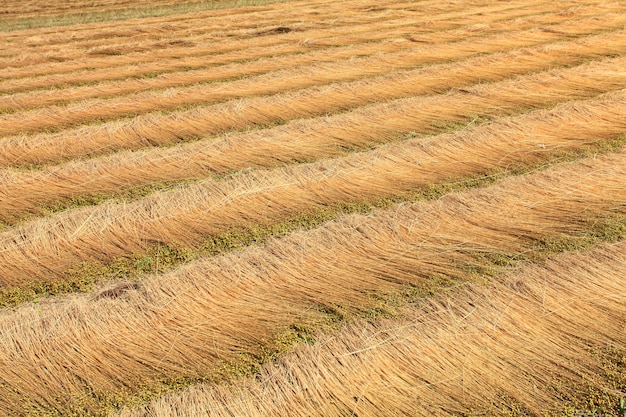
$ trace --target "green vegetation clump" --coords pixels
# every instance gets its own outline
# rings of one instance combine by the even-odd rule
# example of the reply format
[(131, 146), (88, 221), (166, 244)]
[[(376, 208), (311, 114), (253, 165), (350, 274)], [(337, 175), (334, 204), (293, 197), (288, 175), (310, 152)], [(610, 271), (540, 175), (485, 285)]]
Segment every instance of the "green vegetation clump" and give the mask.
[(63, 26), (103, 22), (120, 21), (132, 19), (167, 16), (177, 14), (191, 13), (230, 8), (254, 6), (284, 2), (289, 0), (202, 0), (198, 1), (190, 1), (169, 5), (136, 7), (86, 12), (79, 12), (37, 17), (17, 18), (6, 17), (0, 21), (0, 31), (12, 31), (28, 29)]

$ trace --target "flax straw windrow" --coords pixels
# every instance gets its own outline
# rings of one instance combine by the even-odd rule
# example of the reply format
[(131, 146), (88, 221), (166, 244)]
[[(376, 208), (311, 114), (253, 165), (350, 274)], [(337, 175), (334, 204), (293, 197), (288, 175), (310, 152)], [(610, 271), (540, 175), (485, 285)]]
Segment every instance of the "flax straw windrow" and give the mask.
[(29, 405), (40, 411), (52, 409), (67, 412), (101, 411), (105, 398), (121, 398), (167, 380), (207, 378), (223, 360), (235, 359), (239, 353), (259, 353), (260, 345), (298, 321), (318, 318), (321, 305), (326, 309), (340, 308), (357, 312), (375, 305), (376, 300), (368, 295), (400, 290), (407, 284), (419, 285), (438, 276), (470, 279), (478, 255), (488, 253), (519, 255), (535, 248), (539, 241), (564, 238), (585, 232), (594, 221), (607, 215), (626, 215), (625, 198), (626, 152), (619, 153), (568, 164), (534, 174), (505, 180), (488, 188), (448, 196), (434, 202), (403, 205), (368, 215), (344, 216), (317, 229), (234, 254), (192, 263), (174, 272), (147, 279), (138, 290), (129, 289), (123, 296), (112, 297), (72, 296), (36, 305), (26, 305), (0, 313), (0, 362), (12, 365), (0, 368), (0, 412), (20, 414)]
[[(10, 135), (20, 132), (39, 131), (45, 129), (66, 127), (94, 120), (106, 120), (126, 115), (139, 115), (150, 111), (174, 109), (184, 105), (191, 105), (275, 94), (296, 89), (354, 80), (387, 72), (405, 67), (411, 67), (434, 60), (445, 59), (440, 54), (447, 54), (458, 57), (541, 43), (563, 37), (557, 33), (532, 30), (525, 33), (507, 34), (500, 34), (488, 37), (478, 42), (464, 41), (459, 45), (445, 44), (434, 47), (432, 51), (407, 51), (357, 60), (353, 59), (325, 64), (321, 64), (277, 72), (255, 78), (239, 80), (224, 84), (186, 87), (154, 93), (150, 92), (118, 98), (90, 100), (64, 106), (53, 106), (7, 115), (0, 115), (0, 135)], [(626, 23), (626, 14), (615, 15), (618, 23), (609, 18), (602, 20), (602, 25), (611, 27), (622, 26)], [(582, 35), (593, 31), (584, 20), (575, 23)], [(386, 87), (382, 82), (380, 88)], [(327, 111), (336, 110), (331, 107)], [(508, 45), (503, 48), (503, 43)]]
[[(379, 21), (361, 31), (360, 38), (352, 26), (347, 34), (335, 33), (329, 39), (326, 35), (327, 29), (318, 29), (318, 34), (300, 28), (295, 32), (307, 38), (299, 41), (285, 39), (283, 43), (273, 44), (267, 47), (253, 45), (217, 55), (212, 48), (209, 55), (198, 56), (195, 48), (188, 45), (177, 52), (186, 56), (169, 59), (165, 58), (144, 62), (138, 57), (130, 65), (104, 68), (80, 72), (75, 71), (56, 74), (47, 67), (45, 75), (25, 77), (10, 80), (0, 81), (0, 91), (18, 91), (30, 88), (59, 86), (89, 82), (98, 84), (64, 89), (63, 96), (59, 97), (56, 90), (16, 94), (6, 97), (0, 97), (0, 108), (6, 109), (39, 106), (59, 100), (64, 101), (130, 93), (155, 88), (169, 88), (193, 83), (220, 80), (244, 75), (248, 76), (262, 73), (275, 69), (315, 62), (330, 62), (334, 59), (415, 48), (416, 44), (448, 42), (516, 29), (525, 29), (535, 26), (547, 30), (557, 23), (573, 19), (573, 15), (580, 18), (620, 11), (616, 6), (608, 5), (576, 7), (569, 13), (558, 12), (542, 13), (542, 8), (532, 7), (533, 15), (512, 19), (522, 12), (516, 10), (513, 17), (508, 9), (506, 14), (490, 13), (487, 18), (475, 15), (475, 20), (449, 24), (456, 29), (442, 31), (438, 30), (423, 32), (415, 27), (415, 16), (411, 20), (411, 24), (381, 29)], [(102, 83), (104, 80), (149, 74), (149, 78)], [(145, 46), (152, 50), (156, 47), (176, 48), (176, 43), (168, 45), (161, 41)], [(191, 44), (204, 43), (195, 39), (184, 38), (175, 42)], [(238, 61), (223, 68), (219, 66), (234, 60)], [(213, 68), (210, 72), (205, 71), (207, 67)], [(64, 55), (63, 60), (69, 59)]]
[[(399, 97), (438, 92), (481, 77), (490, 77), (497, 80), (505, 76), (500, 71), (510, 74), (508, 69), (499, 70), (509, 56), (496, 56), (492, 68), (488, 57), (473, 63), (482, 65), (485, 72), (471, 72), (470, 65), (456, 64), (440, 67), (432, 67), (407, 73), (399, 72), (360, 81), (311, 87), (307, 89), (262, 97), (254, 97), (162, 115), (158, 114), (140, 116), (124, 122), (113, 122), (54, 133), (34, 136), (16, 136), (0, 140), (0, 156), (2, 165), (60, 159), (59, 156), (74, 157), (124, 148), (137, 148), (150, 145), (165, 144), (203, 135), (216, 134), (229, 130), (288, 121), (295, 118), (313, 116), (333, 111), (339, 111)], [(599, 47), (595, 40), (604, 41), (608, 39), (590, 39), (591, 48), (583, 47), (582, 57), (570, 52), (572, 45), (565, 44), (561, 53), (557, 44), (554, 54), (557, 64), (560, 59), (570, 63), (611, 53), (616, 50), (611, 42)], [(522, 51), (518, 56), (518, 60), (525, 63), (520, 72), (550, 66), (552, 61), (545, 62), (532, 56), (524, 56), (527, 51)], [(622, 35), (621, 31), (615, 34), (615, 48), (620, 48)], [(452, 78), (441, 77), (442, 71), (450, 72), (457, 71)], [(538, 51), (542, 59), (547, 51)], [(609, 78), (605, 83), (613, 82)], [(590, 81), (589, 88), (594, 87)]]
[[(235, 226), (262, 224), (287, 218), (312, 208), (348, 201), (361, 201), (371, 197), (387, 197), (419, 187), (426, 187), (433, 181), (458, 177), (444, 169), (424, 169), (419, 163), (419, 155), (412, 155), (401, 164), (402, 157), (381, 157), (374, 151), (356, 158), (349, 158), (249, 174), (226, 182), (207, 181), (170, 192), (156, 193), (144, 199), (129, 203), (100, 205), (66, 212), (55, 216), (34, 221), (0, 234), (0, 277), (3, 285), (9, 287), (37, 279), (48, 279), (64, 272), (72, 265), (89, 260), (111, 261), (116, 257), (145, 251), (154, 241), (171, 245), (189, 247)], [(487, 108), (529, 106), (572, 99), (623, 86), (626, 75), (622, 70), (626, 60), (616, 58), (569, 69), (550, 72), (510, 81), (493, 90), (493, 85), (479, 86), (472, 92), (456, 92), (459, 109), (473, 109), (479, 114)], [(451, 105), (434, 96), (430, 110), (423, 107), (419, 114), (428, 121), (436, 120), (438, 113)], [(449, 168), (462, 167), (457, 156), (451, 158)], [(438, 173), (439, 178), (432, 178), (433, 173)], [(483, 169), (489, 169), (492, 165), (486, 164)], [(499, 100), (491, 94), (501, 95)]]
[(154, 401), (144, 409), (120, 413), (119, 417), (204, 416), (317, 416), (372, 415), (454, 416), (471, 412), (486, 415), (508, 415), (516, 410), (526, 415), (561, 415), (568, 409), (591, 413), (598, 409), (613, 410), (619, 406), (619, 395), (614, 384), (625, 383), (618, 364), (626, 343), (625, 323), (626, 241), (583, 252), (559, 256), (544, 266), (529, 266), (502, 279), (490, 287), (470, 285), (448, 297), (439, 297), (405, 309), (397, 319), (355, 323), (332, 335), (323, 335), (314, 346), (303, 344), (281, 359), (265, 367), (255, 379), (230, 387), (201, 386), (177, 395), (169, 395)]
[[(5, 170), (1, 183), (3, 192), (0, 207), (6, 221), (17, 215), (37, 210), (37, 204), (80, 196), (84, 194), (113, 192), (131, 186), (176, 179), (203, 178), (209, 172), (223, 175), (235, 170), (290, 164), (294, 161), (341, 155), (344, 148), (357, 148), (379, 142), (392, 141), (398, 136), (413, 134), (419, 124), (415, 117), (423, 108), (423, 102), (408, 99), (333, 117), (290, 124), (283, 127), (236, 136), (228, 136), (210, 143), (192, 143), (185, 146), (121, 154), (84, 162), (71, 163), (35, 173), (13, 173)], [(626, 92), (621, 91), (580, 102), (568, 102), (551, 111), (539, 111), (513, 118), (494, 122), (487, 126), (434, 137), (413, 139), (399, 145), (380, 149), (374, 158), (367, 153), (349, 157), (351, 167), (368, 166), (367, 161), (378, 158), (424, 162), (427, 154), (437, 158), (438, 166), (433, 172), (443, 172), (451, 178), (493, 169), (531, 163), (548, 156), (551, 150), (567, 151), (603, 140), (611, 140), (626, 134), (626, 122), (622, 116), (626, 111)], [(457, 163), (468, 159), (472, 154), (473, 166)], [(488, 158), (483, 158), (482, 149), (492, 152)], [(428, 179), (436, 181), (443, 178), (434, 176)], [(83, 178), (94, 178), (87, 182)]]

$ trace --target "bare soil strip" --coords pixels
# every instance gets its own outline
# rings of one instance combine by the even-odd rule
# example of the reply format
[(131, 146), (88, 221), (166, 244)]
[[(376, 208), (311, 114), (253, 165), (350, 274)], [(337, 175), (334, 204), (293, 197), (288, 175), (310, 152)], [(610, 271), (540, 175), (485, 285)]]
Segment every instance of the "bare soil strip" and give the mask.
[(626, 342), (625, 323), (626, 241), (578, 253), (562, 255), (541, 266), (529, 265), (489, 286), (469, 285), (453, 294), (423, 301), (416, 306), (405, 308), (400, 318), (354, 323), (333, 334), (324, 335), (313, 345), (303, 343), (282, 358), (265, 366), (255, 378), (233, 386), (199, 386), (177, 395), (169, 395), (154, 401), (144, 409), (120, 413), (118, 417), (213, 416), (283, 416), (408, 415), (419, 416), (500, 415), (562, 415), (565, 410), (592, 415), (603, 409), (616, 417), (620, 393), (626, 383), (624, 357)]
[[(307, 89), (270, 96), (239, 100), (162, 115), (151, 114), (138, 117), (122, 122), (112, 122), (65, 131), (54, 134), (42, 134), (34, 136), (15, 136), (0, 140), (0, 166), (52, 162), (68, 158), (109, 153), (121, 149), (136, 149), (148, 146), (171, 144), (177, 142), (222, 133), (233, 130), (286, 122), (294, 119), (319, 115), (334, 111), (341, 111), (371, 103), (415, 95), (441, 92), (452, 87), (477, 80), (476, 75), (483, 75), (460, 63), (414, 71), (405, 74), (401, 72), (354, 82)], [(614, 42), (600, 46), (591, 39), (592, 48), (581, 44), (582, 57), (574, 53), (560, 52), (557, 44), (554, 53), (554, 61), (536, 61), (530, 55), (521, 72), (530, 72), (554, 64), (571, 63), (608, 54), (623, 46), (623, 31), (615, 34)], [(493, 81), (501, 79), (511, 72), (501, 73), (492, 69), (485, 70)], [(443, 70), (455, 71), (455, 75), (464, 75), (457, 78), (448, 78), (439, 71)], [(564, 74), (586, 71), (586, 66), (577, 69), (567, 69)], [(600, 80), (600, 85), (615, 85), (614, 79)], [(506, 64), (504, 70), (516, 68)], [(556, 76), (547, 74), (548, 81)], [(621, 79), (618, 72), (616, 80)], [(524, 62), (524, 56), (519, 59)]]
[[(207, 181), (169, 192), (159, 192), (131, 203), (107, 204), (68, 211), (54, 216), (30, 222), (0, 234), (0, 277), (3, 288), (17, 286), (29, 281), (55, 279), (72, 265), (91, 260), (110, 261), (119, 256), (143, 252), (156, 241), (171, 245), (192, 246), (210, 236), (227, 231), (231, 227), (277, 221), (309, 209), (340, 202), (361, 201), (369, 197), (385, 197), (427, 185), (436, 180), (442, 181), (451, 178), (449, 168), (462, 175), (473, 174), (492, 168), (495, 161), (507, 155), (496, 153), (500, 146), (489, 146), (487, 156), (497, 154), (496, 160), (486, 159), (477, 169), (457, 163), (473, 157), (475, 150), (471, 147), (452, 157), (440, 168), (435, 165), (425, 170), (418, 162), (430, 157), (419, 152), (402, 155), (404, 147), (386, 154), (381, 150), (338, 159), (274, 170), (254, 172), (222, 182)], [(455, 107), (466, 116), (471, 109), (476, 114), (490, 114), (486, 109), (544, 107), (550, 103), (556, 103), (623, 87), (625, 79), (623, 58), (589, 63), (580, 67), (543, 73), (501, 83), (495, 87), (491, 85), (480, 86), (466, 92), (457, 91), (447, 97), (457, 99), (456, 106), (439, 96), (426, 99), (417, 113), (427, 127), (438, 119), (439, 113)], [(615, 135), (624, 127), (618, 112), (618, 120), (609, 122)], [(534, 151), (542, 154), (543, 148), (536, 146)]]
[(491, 187), (448, 196), (433, 202), (402, 205), (375, 214), (346, 216), (315, 230), (295, 235), (238, 253), (189, 264), (173, 272), (147, 279), (139, 289), (127, 288), (113, 296), (73, 296), (0, 312), (1, 335), (0, 362), (11, 366), (0, 367), (0, 412), (15, 413), (54, 411), (61, 414), (110, 411), (121, 403), (150, 396), (159, 386), (212, 377), (224, 360), (235, 360), (242, 353), (261, 354), (263, 346), (292, 325), (325, 317), (323, 311), (363, 312), (378, 305), (372, 295), (401, 290), (408, 284), (421, 285), (437, 278), (470, 279), (487, 261), (475, 257), (490, 254), (510, 259), (532, 251), (538, 244), (588, 233), (591, 226), (604, 216), (626, 215), (626, 188), (622, 185), (626, 172), (626, 152), (620, 152), (607, 156), (583, 160), (522, 177), (506, 179)]

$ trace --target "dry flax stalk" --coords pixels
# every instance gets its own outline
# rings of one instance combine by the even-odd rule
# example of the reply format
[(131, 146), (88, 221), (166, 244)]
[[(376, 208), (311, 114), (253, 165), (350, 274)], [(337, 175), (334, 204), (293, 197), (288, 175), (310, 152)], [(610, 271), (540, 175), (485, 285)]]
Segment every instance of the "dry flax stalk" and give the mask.
[[(321, 88), (325, 86), (350, 89), (350, 85), (332, 85), (341, 82), (345, 83), (423, 64), (522, 47), (554, 41), (564, 37), (563, 33), (534, 29), (516, 32), (514, 28), (509, 34), (505, 32), (477, 39), (471, 39), (455, 43), (432, 46), (430, 51), (418, 49), (328, 63), (323, 63), (289, 69), (250, 78), (215, 84), (199, 85), (134, 94), (106, 99), (92, 99), (61, 106), (51, 106), (10, 114), (0, 115), (0, 137), (49, 129), (66, 128), (88, 122), (112, 120), (130, 115), (139, 115), (156, 111), (174, 110), (182, 106), (206, 105), (211, 103), (281, 94), (307, 95), (307, 88)], [(626, 20), (626, 13), (618, 13), (610, 15), (603, 15), (602, 19), (595, 18), (567, 22), (562, 25), (569, 36), (591, 34), (608, 29), (622, 28)], [(341, 105), (333, 103), (324, 111), (329, 112), (341, 109)], [(385, 99), (384, 90), (375, 96), (379, 99)], [(377, 80), (381, 89), (386, 88), (384, 81)], [(360, 92), (354, 90), (354, 95), (358, 97)], [(414, 93), (407, 91), (404, 96)]]
[[(120, 412), (117, 417), (233, 416), (344, 416), (349, 414), (387, 416), (407, 415), (422, 416), (456, 416), (473, 410), (474, 415), (502, 415), (517, 409), (533, 415), (562, 415), (563, 411), (592, 398), (596, 406), (611, 410), (618, 406), (620, 395), (610, 377), (620, 372), (619, 367), (611, 374), (603, 361), (602, 354), (623, 353), (626, 342), (625, 324), (626, 240), (614, 244), (603, 245), (584, 252), (562, 255), (541, 266), (529, 265), (487, 287), (469, 285), (451, 295), (424, 301), (417, 306), (405, 308), (399, 318), (350, 324), (335, 334), (322, 335), (314, 345), (301, 344), (291, 353), (264, 367), (258, 376), (232, 386), (202, 385), (154, 400), (145, 408)], [(578, 408), (579, 412), (594, 412), (594, 406), (587, 409)]]
[[(55, 280), (71, 266), (84, 261), (110, 261), (119, 256), (142, 253), (157, 241), (171, 245), (192, 247), (205, 239), (238, 227), (276, 222), (315, 208), (345, 202), (392, 196), (464, 175), (482, 173), (508, 154), (497, 154), (497, 158), (489, 159), (499, 147), (489, 146), (482, 164), (472, 170), (472, 163), (462, 164), (457, 163), (475, 154), (471, 147), (462, 154), (453, 156), (439, 169), (436, 161), (429, 167), (419, 164), (421, 158), (431, 158), (425, 154), (402, 155), (402, 151), (386, 155), (374, 151), (356, 156), (267, 171), (254, 172), (222, 182), (206, 181), (170, 192), (159, 192), (131, 203), (107, 204), (67, 211), (51, 217), (33, 221), (0, 234), (0, 281), (5, 288), (36, 280)], [(626, 75), (623, 71), (626, 58), (616, 58), (587, 64), (583, 66), (525, 77), (494, 85), (479, 86), (470, 94), (456, 92), (461, 98), (453, 106), (466, 112), (471, 109), (479, 113), (495, 106), (515, 107), (544, 105), (623, 87)], [(420, 117), (435, 116), (452, 105), (436, 97), (431, 99), (432, 108), (419, 111)], [(620, 130), (623, 122), (620, 117), (608, 123)], [(536, 146), (535, 151), (541, 153), (544, 149)]]
[[(0, 140), (0, 166), (21, 163), (38, 163), (72, 157), (109, 152), (122, 148), (138, 148), (152, 145), (167, 144), (203, 135), (218, 134), (228, 130), (249, 128), (254, 126), (287, 121), (301, 117), (311, 117), (333, 111), (339, 111), (400, 97), (438, 92), (476, 80), (476, 75), (496, 80), (516, 71), (516, 67), (506, 66), (506, 59), (513, 59), (508, 55), (497, 55), (494, 62), (487, 57), (466, 63), (450, 64), (406, 72), (396, 72), (380, 77), (347, 83), (313, 87), (303, 90), (264, 97), (254, 97), (163, 115), (145, 115), (121, 122), (111, 122), (68, 130), (53, 134), (42, 134), (34, 136), (14, 136)], [(538, 53), (544, 55), (538, 60), (532, 54), (532, 50), (519, 51), (517, 57), (522, 72), (549, 67), (553, 64), (574, 63), (620, 51), (623, 46), (623, 31), (601, 37), (593, 37), (574, 45), (567, 43), (541, 49)], [(472, 64), (482, 67), (484, 72), (472, 72)], [(442, 77), (441, 70), (448, 74), (455, 70), (454, 77)], [(581, 50), (579, 55), (571, 50), (572, 46)], [(598, 41), (605, 42), (609, 40), (614, 42), (599, 45)], [(545, 56), (552, 55), (555, 62)]]
[[(218, 62), (215, 56), (211, 57), (211, 71), (207, 71), (207, 57), (180, 58), (171, 60), (176, 68), (186, 67), (183, 71), (167, 72), (146, 79), (127, 79), (120, 81), (101, 81), (116, 74), (130, 76), (138, 75), (138, 71), (149, 72), (149, 68), (146, 64), (139, 66), (133, 64), (127, 68), (121, 67), (114, 71), (109, 68), (102, 71), (91, 70), (84, 75), (73, 73), (50, 76), (21, 78), (23, 85), (31, 88), (38, 85), (48, 88), (64, 84), (90, 81), (98, 83), (84, 86), (48, 89), (0, 96), (0, 110), (19, 110), (84, 99), (124, 95), (148, 90), (177, 87), (194, 84), (262, 74), (280, 69), (316, 63), (331, 62), (356, 56), (362, 57), (375, 54), (415, 48), (414, 40), (415, 29), (413, 25), (385, 30), (378, 28), (373, 34), (371, 29), (356, 37), (352, 30), (347, 36), (332, 36), (335, 45), (319, 44), (319, 39), (315, 40), (315, 49), (312, 41), (282, 44), (280, 51), (274, 46), (259, 53), (260, 59), (253, 59), (258, 52), (251, 48), (235, 51), (229, 59), (229, 54), (221, 54), (220, 61), (227, 62), (235, 57), (239, 62), (215, 66)], [(573, 19), (570, 14), (559, 11), (547, 15), (533, 8), (534, 15), (521, 17), (507, 15), (504, 21), (502, 16), (490, 14), (487, 19), (483, 16), (478, 27), (475, 23), (450, 30), (432, 32), (419, 36), (419, 43), (434, 43), (449, 42), (511, 30), (511, 24), (520, 29), (542, 26), (543, 30), (549, 29), (545, 25)], [(608, 14), (612, 9), (594, 6), (576, 8), (572, 13), (578, 19), (602, 13)], [(147, 63), (154, 66), (153, 73), (166, 70), (164, 59)], [(0, 92), (7, 87), (9, 92), (16, 82), (0, 83)], [(202, 68), (193, 71), (193, 66)]]
[(367, 215), (348, 215), (314, 230), (272, 241), (263, 247), (251, 247), (243, 251), (193, 263), (163, 275), (155, 275), (143, 282), (140, 290), (131, 290), (116, 298), (74, 295), (0, 311), (0, 363), (12, 366), (0, 366), (0, 412), (22, 415), (21, 404), (38, 404), (45, 410), (66, 413), (70, 410), (98, 410), (102, 400), (153, 386), (159, 381), (209, 377), (222, 360), (235, 360), (239, 353), (260, 354), (260, 345), (303, 320), (321, 318), (317, 305), (357, 312), (377, 304), (369, 295), (400, 290), (408, 284), (422, 285), (435, 275), (465, 279), (474, 276), (471, 267), (486, 262), (475, 258), (479, 253), (520, 254), (533, 249), (539, 240), (565, 238), (589, 231), (587, 222), (613, 214), (626, 214), (626, 189), (623, 182), (626, 172), (626, 151), (563, 165), (525, 176), (506, 179), (488, 188), (447, 196), (437, 201), (402, 205)]

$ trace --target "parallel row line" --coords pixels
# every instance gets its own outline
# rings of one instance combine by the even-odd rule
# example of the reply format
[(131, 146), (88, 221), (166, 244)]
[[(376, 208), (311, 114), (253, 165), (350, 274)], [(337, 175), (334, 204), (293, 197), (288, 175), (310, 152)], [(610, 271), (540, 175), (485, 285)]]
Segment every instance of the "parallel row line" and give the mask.
[[(212, 56), (209, 64), (206, 59), (195, 57), (192, 61), (197, 65), (190, 65), (192, 60), (182, 60), (187, 65), (184, 70), (167, 71), (167, 63), (162, 61), (150, 63), (161, 72), (153, 77), (145, 78), (107, 81), (107, 78), (116, 78), (128, 70), (130, 75), (137, 75), (137, 71), (146, 72), (150, 67), (121, 67), (114, 71), (93, 70), (86, 74), (66, 74), (0, 82), (0, 89), (5, 88), (14, 92), (9, 95), (0, 96), (0, 111), (13, 112), (29, 108), (99, 97), (112, 97), (150, 90), (185, 86), (194, 84), (226, 80), (244, 76), (249, 77), (287, 68), (321, 63), (400, 51), (420, 49), (415, 43), (438, 43), (459, 41), (516, 29), (522, 30), (540, 26), (542, 30), (559, 30), (559, 26), (552, 26), (559, 21), (550, 18), (550, 26), (545, 26), (547, 16), (543, 15), (540, 23), (534, 15), (513, 21), (500, 21), (478, 29), (470, 26), (459, 29), (431, 32), (416, 39), (412, 35), (412, 29), (407, 27), (393, 28), (388, 31), (380, 29), (374, 34), (366, 34), (358, 39), (353, 33), (332, 38), (333, 45), (289, 44), (276, 51), (274, 46), (269, 49), (249, 49), (245, 51), (245, 59), (232, 63), (233, 57), (243, 58), (242, 51), (232, 54), (221, 54), (219, 58)], [(43, 85), (56, 88), (15, 93), (19, 90), (36, 88)], [(594, 14), (597, 10), (590, 11), (589, 15), (577, 10), (578, 19)], [(83, 86), (74, 86), (82, 80), (88, 83)], [(175, 64), (178, 69), (183, 63), (179, 60)]]
[[(421, 29), (416, 27), (415, 16), (398, 19), (391, 17), (388, 22), (375, 19), (371, 22), (364, 22), (360, 19), (353, 19), (352, 24), (347, 24), (343, 27), (319, 28), (301, 32), (277, 33), (273, 36), (256, 36), (249, 39), (228, 39), (220, 41), (210, 40), (211, 47), (206, 46), (207, 40), (195, 46), (184, 43), (180, 46), (173, 45), (160, 52), (155, 52), (153, 47), (149, 52), (105, 57), (91, 56), (75, 61), (28, 66), (28, 72), (23, 68), (0, 70), (4, 79), (3, 84), (16, 83), (17, 88), (27, 78), (37, 77), (33, 82), (49, 77), (62, 79), (63, 75), (71, 74), (79, 78), (75, 82), (85, 82), (92, 78), (84, 79), (89, 73), (94, 72), (107, 80), (105, 69), (122, 78), (132, 75), (131, 68), (124, 67), (150, 64), (142, 73), (135, 67), (135, 74), (142, 74), (183, 69), (199, 65), (198, 60), (202, 60), (202, 66), (207, 66), (264, 56), (270, 56), (283, 53), (294, 53), (294, 47), (298, 47), (297, 52), (308, 52), (312, 48), (337, 45), (343, 45), (347, 43), (382, 40), (386, 39), (389, 31), (405, 29), (409, 35), (413, 32), (423, 32), (427, 38), (428, 34), (474, 24), (480, 21), (481, 16), (474, 16), (457, 23), (444, 20), (443, 24)], [(494, 12), (494, 21), (516, 16), (521, 17), (538, 11), (515, 8), (512, 12), (505, 9), (503, 14)], [(104, 52), (115, 54), (122, 53), (113, 47)], [(162, 66), (154, 67), (155, 61), (162, 61)], [(619, 11), (620, 5), (608, 9)], [(334, 41), (334, 37), (345, 37), (339, 41)], [(2, 91), (7, 91), (7, 87), (3, 87)], [(118, 74), (115, 68), (121, 69)], [(266, 55), (260, 55), (264, 50)]]
[(571, 163), (527, 176), (505, 180), (489, 188), (445, 197), (439, 201), (405, 205), (367, 216), (348, 216), (317, 229), (235, 254), (190, 264), (173, 272), (147, 279), (138, 290), (131, 289), (118, 298), (75, 296), (36, 305), (27, 305), (0, 312), (0, 363), (12, 365), (0, 367), (0, 412), (19, 414), (24, 403), (38, 411), (77, 412), (101, 412), (108, 399), (117, 399), (167, 380), (209, 378), (223, 360), (234, 360), (239, 353), (259, 354), (263, 343), (294, 325), (322, 315), (314, 306), (357, 312), (376, 305), (371, 295), (400, 289), (407, 284), (421, 285), (436, 276), (470, 278), (473, 265), (485, 263), (474, 258), (481, 253), (520, 254), (534, 248), (539, 240), (572, 236), (584, 231), (594, 221), (611, 214), (625, 215), (626, 152)]
[[(347, 149), (356, 149), (390, 141), (411, 134), (436, 132), (437, 127), (482, 113), (495, 115), (499, 112), (490, 108), (494, 102), (485, 99), (479, 107), (469, 106), (460, 111), (468, 93), (453, 92), (437, 97), (438, 104), (433, 103), (431, 98), (412, 97), (369, 106), (335, 116), (294, 121), (283, 126), (185, 144), (181, 146), (120, 153), (114, 155), (81, 162), (71, 162), (32, 173), (23, 173), (6, 170), (0, 171), (0, 213), (0, 219), (8, 221), (28, 212), (37, 213), (37, 205), (55, 201), (61, 201), (89, 193), (106, 193), (153, 182), (201, 178), (212, 173), (223, 174), (249, 167), (271, 167), (292, 162), (340, 155)], [(464, 62), (419, 70), (412, 76), (399, 78), (400, 84), (410, 84), (422, 89), (419, 93), (433, 92), (443, 88), (466, 87), (473, 82), (499, 79), (555, 65), (573, 64), (582, 58), (589, 59), (591, 54), (606, 54), (626, 48), (626, 36), (616, 33), (536, 48), (528, 48), (486, 57), (474, 58)], [(488, 91), (496, 98), (501, 84), (495, 84)], [(435, 105), (439, 106), (439, 112), (426, 110)], [(384, 89), (391, 90), (390, 85), (384, 85)]]
[[(543, 148), (532, 141), (523, 143), (512, 142), (509, 148), (497, 140), (486, 145), (481, 161), (477, 142), (466, 148), (457, 144), (434, 158), (411, 142), (337, 159), (268, 171), (253, 172), (222, 182), (208, 180), (192, 186), (168, 192), (159, 192), (131, 203), (107, 204), (67, 211), (54, 216), (30, 222), (0, 234), (0, 275), (4, 289), (31, 281), (55, 279), (72, 265), (91, 260), (112, 261), (115, 257), (144, 252), (154, 242), (194, 247), (208, 236), (219, 234), (237, 226), (273, 222), (319, 206), (393, 195), (452, 177), (484, 172), (509, 154), (522, 160), (543, 152)], [(520, 108), (541, 107), (622, 88), (626, 81), (623, 69), (626, 61), (622, 58), (524, 77), (448, 95), (424, 100), (412, 123), (422, 120), (427, 125), (440, 117), (439, 113), (455, 108), (464, 119), (470, 111), (475, 114), (505, 114)], [(603, 127), (584, 136), (577, 123), (573, 138), (584, 138), (582, 142), (593, 141), (593, 136), (618, 135), (623, 132), (623, 110), (618, 103), (623, 100), (623, 92), (618, 92), (597, 121), (589, 127)], [(471, 163), (461, 165), (457, 162), (471, 157)], [(557, 124), (555, 134), (558, 139), (561, 126)], [(610, 112), (611, 106), (616, 106), (617, 112)], [(571, 135), (563, 128), (561, 135)]]
[(619, 406), (614, 386), (621, 383), (619, 359), (624, 353), (626, 338), (620, 323), (625, 323), (626, 241), (578, 253), (558, 256), (543, 266), (527, 266), (487, 287), (471, 285), (451, 295), (423, 301), (417, 306), (405, 308), (400, 318), (354, 323), (333, 334), (324, 335), (313, 345), (303, 343), (292, 352), (264, 367), (257, 376), (237, 385), (225, 386), (198, 385), (180, 394), (165, 395), (144, 408), (120, 412), (116, 417), (140, 417), (267, 416), (421, 415), (456, 416), (463, 412), (485, 415), (506, 415), (513, 410), (524, 409), (528, 414), (562, 413), (566, 408), (592, 414), (601, 408), (611, 410)]

